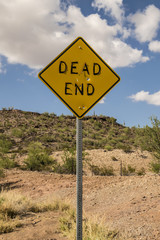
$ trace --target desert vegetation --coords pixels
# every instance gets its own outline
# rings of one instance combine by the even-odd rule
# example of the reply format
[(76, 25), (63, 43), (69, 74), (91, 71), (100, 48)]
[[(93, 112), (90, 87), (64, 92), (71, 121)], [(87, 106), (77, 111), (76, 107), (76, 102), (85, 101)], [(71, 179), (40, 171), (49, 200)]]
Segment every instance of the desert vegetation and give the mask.
[(62, 202), (51, 198), (47, 201), (34, 201), (31, 199), (22, 195), (23, 194), (17, 194), (16, 192), (12, 191), (2, 191), (0, 194), (0, 234), (14, 231), (17, 228), (22, 227), (25, 221), (25, 217), (26, 217), (28, 213), (34, 213), (50, 211), (56, 211), (58, 210), (62, 212), (67, 210), (71, 207), (65, 203), (62, 203)]
[[(4, 109), (0, 111), (0, 176), (4, 177), (4, 169), (8, 169), (18, 167), (34, 171), (51, 171), (59, 173), (74, 174), (76, 173), (76, 167), (75, 144), (76, 140), (75, 117), (71, 116), (57, 116), (53, 113), (50, 114), (46, 112), (42, 114), (10, 109)], [(150, 164), (150, 170), (156, 173), (160, 173), (160, 122), (156, 117), (151, 119), (152, 127), (146, 126), (142, 128), (131, 127), (131, 128), (123, 126), (117, 123), (116, 119), (103, 116), (90, 116), (83, 119), (83, 151), (84, 149), (83, 160), (88, 163), (88, 165), (93, 174), (98, 175), (114, 175), (114, 170), (111, 165), (110, 167), (102, 166), (103, 167), (96, 166), (88, 162), (85, 154), (85, 150), (98, 149), (104, 149), (104, 151), (111, 151), (115, 149), (121, 149), (126, 153), (130, 153), (136, 149), (147, 150), (153, 154), (153, 160)], [(128, 175), (132, 174), (145, 175), (145, 169), (136, 170), (133, 166), (130, 165), (126, 166), (121, 166), (121, 175)], [(63, 151), (62, 161), (61, 165), (56, 159), (53, 159), (51, 155), (55, 151)], [(21, 164), (17, 160), (18, 156), (27, 156)]]
[[(17, 169), (25, 171), (52, 173), (61, 175), (65, 174), (76, 175), (76, 152), (75, 148), (76, 142), (76, 125), (74, 116), (57, 116), (53, 113), (44, 113), (42, 114), (11, 109), (2, 109), (0, 112), (0, 180), (5, 179), (6, 173), (12, 169)], [(138, 151), (140, 156), (145, 160), (146, 156), (142, 151), (147, 151), (152, 155), (152, 159), (149, 164), (149, 170), (151, 174), (160, 174), (160, 121), (155, 117), (151, 117), (151, 126), (139, 127), (134, 127), (130, 128), (117, 123), (116, 119), (103, 116), (94, 116), (85, 117), (83, 120), (83, 161), (84, 169), (83, 174), (87, 176), (89, 170), (92, 176), (107, 176), (111, 177), (118, 176), (145, 176), (147, 171), (144, 165), (139, 169), (134, 163), (124, 162), (122, 156), (115, 155), (115, 150), (123, 152), (126, 156)], [(25, 224), (24, 218), (29, 212), (33, 213), (51, 211), (59, 211), (63, 213), (60, 219), (60, 224), (61, 232), (70, 239), (74, 239), (76, 226), (75, 211), (68, 205), (58, 202), (54, 202), (35, 201), (25, 196), (16, 194), (12, 191), (4, 191), (1, 186), (0, 201), (0, 234), (11, 232)], [(122, 239), (118, 231), (110, 231), (102, 224), (98, 224), (85, 216), (83, 223), (84, 239), (88, 240), (99, 239), (118, 239)], [(94, 151), (95, 149), (103, 151), (103, 153), (110, 153), (110, 164), (97, 164), (96, 159), (92, 162), (87, 151)], [(113, 165), (117, 164), (119, 168), (118, 174)]]
[[(70, 204), (54, 199), (54, 197), (50, 197), (50, 199), (46, 200), (40, 200), (36, 201), (32, 199), (21, 194), (17, 194), (16, 192), (12, 191), (2, 191), (0, 194), (0, 234), (4, 233), (8, 233), (13, 231), (18, 228), (23, 227), (25, 224), (26, 219), (28, 214), (37, 213), (42, 213), (51, 211), (55, 212), (60, 212), (61, 216), (59, 220), (60, 222), (60, 228), (63, 234), (69, 238), (67, 239), (75, 239), (76, 233), (76, 212), (74, 208), (72, 208)], [(92, 220), (85, 216), (84, 217), (83, 226), (84, 232), (83, 239), (88, 240), (93, 240), (97, 239), (106, 240), (112, 240), (121, 239), (119, 232), (108, 230), (103, 224), (103, 222), (97, 224), (97, 220)]]

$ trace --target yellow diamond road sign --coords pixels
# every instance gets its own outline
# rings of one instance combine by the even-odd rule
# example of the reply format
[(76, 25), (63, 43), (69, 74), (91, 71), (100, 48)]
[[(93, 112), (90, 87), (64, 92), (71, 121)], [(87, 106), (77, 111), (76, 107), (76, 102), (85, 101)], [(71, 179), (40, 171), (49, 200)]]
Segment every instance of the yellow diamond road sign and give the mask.
[(79, 37), (73, 42), (61, 53), (39, 73), (39, 77), (59, 99), (71, 110), (73, 114), (80, 119), (99, 101), (120, 81), (120, 78), (102, 58), (93, 50), (83, 38)]

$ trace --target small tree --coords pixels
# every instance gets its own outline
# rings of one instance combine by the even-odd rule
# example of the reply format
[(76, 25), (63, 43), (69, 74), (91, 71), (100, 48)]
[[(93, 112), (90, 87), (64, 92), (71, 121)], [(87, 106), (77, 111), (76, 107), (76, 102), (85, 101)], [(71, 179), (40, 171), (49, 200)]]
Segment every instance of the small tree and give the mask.
[(144, 129), (144, 138), (142, 140), (142, 147), (147, 150), (153, 153), (156, 158), (160, 159), (160, 122), (156, 117), (152, 118), (151, 116), (151, 119), (152, 127), (146, 126)]
[(56, 164), (56, 161), (53, 160), (52, 157), (49, 156), (46, 150), (42, 145), (40, 142), (33, 142), (29, 145), (28, 152), (28, 156), (26, 160), (24, 162), (27, 168), (28, 169), (33, 171), (38, 170), (36, 171), (48, 170), (51, 166)]
[(64, 152), (64, 154), (62, 158), (63, 162), (62, 169), (60, 170), (64, 173), (69, 174), (76, 174), (76, 153), (74, 149), (68, 149), (70, 150), (65, 149)]
[[(73, 149), (66, 149), (65, 148), (64, 153), (62, 157), (63, 164), (61, 165), (57, 165), (57, 169), (56, 167), (55, 172), (67, 174), (76, 174), (76, 151)], [(87, 153), (83, 152), (82, 153), (82, 157), (83, 163), (87, 163), (89, 161), (86, 157)]]
[(143, 150), (147, 150), (151, 152), (155, 158), (155, 162), (154, 160), (151, 164), (151, 168), (154, 172), (159, 173), (160, 171), (160, 120), (157, 119), (157, 117), (150, 117), (151, 121), (152, 127), (147, 126), (143, 128), (144, 129), (139, 131), (140, 141), (139, 141), (141, 146)]

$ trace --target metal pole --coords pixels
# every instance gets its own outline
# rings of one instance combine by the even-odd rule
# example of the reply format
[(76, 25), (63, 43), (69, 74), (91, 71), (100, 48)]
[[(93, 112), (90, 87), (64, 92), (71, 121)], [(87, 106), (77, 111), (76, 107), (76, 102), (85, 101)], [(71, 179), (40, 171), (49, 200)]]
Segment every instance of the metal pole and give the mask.
[(82, 120), (81, 120), (77, 118), (76, 121), (76, 129), (77, 133), (76, 137), (76, 141), (77, 159), (76, 169), (77, 183), (77, 219), (76, 223), (77, 225), (76, 240), (82, 240)]

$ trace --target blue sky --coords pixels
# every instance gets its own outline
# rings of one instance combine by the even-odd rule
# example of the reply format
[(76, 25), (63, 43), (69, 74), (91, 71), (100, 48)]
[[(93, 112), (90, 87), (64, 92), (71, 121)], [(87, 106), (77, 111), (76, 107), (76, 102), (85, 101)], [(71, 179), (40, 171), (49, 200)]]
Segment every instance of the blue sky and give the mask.
[(108, 116), (116, 118), (119, 123), (125, 123), (126, 126), (144, 126), (150, 123), (150, 116), (157, 116), (160, 120), (160, 0), (154, 0), (67, 0), (11, 0), (13, 1), (0, 0), (0, 109), (11, 107), (27, 111), (41, 112), (53, 112), (58, 115), (63, 114), (72, 114), (68, 108), (40, 81), (37, 75), (39, 71), (43, 68), (50, 62), (72, 42), (76, 38), (80, 36), (84, 38), (89, 44), (114, 70), (121, 77), (121, 81), (107, 94), (103, 100), (90, 110), (89, 115), (94, 113), (98, 115), (102, 114)]

